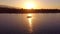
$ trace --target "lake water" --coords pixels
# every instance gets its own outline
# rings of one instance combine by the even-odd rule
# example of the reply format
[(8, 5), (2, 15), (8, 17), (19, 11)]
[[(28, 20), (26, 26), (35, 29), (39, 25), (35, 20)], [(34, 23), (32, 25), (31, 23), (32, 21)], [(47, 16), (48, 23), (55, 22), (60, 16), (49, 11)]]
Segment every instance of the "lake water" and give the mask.
[[(60, 13), (28, 13), (26, 14), (0, 14), (0, 34), (60, 34)], [(26, 17), (31, 16), (28, 18)]]

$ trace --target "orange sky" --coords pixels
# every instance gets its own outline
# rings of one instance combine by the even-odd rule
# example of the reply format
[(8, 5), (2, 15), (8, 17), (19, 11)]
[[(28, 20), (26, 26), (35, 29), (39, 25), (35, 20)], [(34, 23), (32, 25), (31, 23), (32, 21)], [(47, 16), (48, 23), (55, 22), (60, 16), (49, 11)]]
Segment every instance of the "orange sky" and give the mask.
[[(27, 9), (28, 7), (26, 3), (29, 3), (27, 4), (32, 3), (30, 4), (31, 6), (30, 7), (36, 9), (41, 9), (41, 8), (45, 9), (49, 8), (47, 9), (57, 9), (55, 8), (60, 9), (60, 0), (0, 0), (0, 5), (7, 5), (20, 8), (24, 8)], [(33, 6), (34, 7), (32, 7), (32, 6)]]

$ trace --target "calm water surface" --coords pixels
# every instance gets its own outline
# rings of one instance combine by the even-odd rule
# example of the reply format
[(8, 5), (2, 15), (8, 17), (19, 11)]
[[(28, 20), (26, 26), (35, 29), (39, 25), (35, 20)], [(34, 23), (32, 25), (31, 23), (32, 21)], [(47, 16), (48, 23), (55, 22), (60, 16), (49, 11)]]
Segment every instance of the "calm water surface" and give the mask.
[[(27, 14), (0, 14), (0, 34), (60, 34), (60, 13), (29, 13)], [(26, 18), (29, 16), (32, 16), (30, 18)]]

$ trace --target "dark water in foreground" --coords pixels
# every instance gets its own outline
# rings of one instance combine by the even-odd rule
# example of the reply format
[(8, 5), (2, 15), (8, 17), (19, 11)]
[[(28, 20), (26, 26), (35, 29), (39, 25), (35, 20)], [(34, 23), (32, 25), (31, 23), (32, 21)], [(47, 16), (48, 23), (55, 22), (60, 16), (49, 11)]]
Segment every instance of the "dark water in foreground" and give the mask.
[[(33, 13), (31, 14), (0, 14), (0, 34), (60, 34), (60, 13)], [(31, 16), (31, 18), (27, 18), (27, 16)]]

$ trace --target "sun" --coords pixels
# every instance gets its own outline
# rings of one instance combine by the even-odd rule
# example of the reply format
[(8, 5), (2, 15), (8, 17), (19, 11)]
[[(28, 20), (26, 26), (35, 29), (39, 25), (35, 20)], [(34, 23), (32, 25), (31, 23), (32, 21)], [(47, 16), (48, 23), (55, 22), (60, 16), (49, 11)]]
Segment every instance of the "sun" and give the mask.
[(31, 9), (34, 8), (34, 4), (30, 3), (27, 3), (26, 6), (27, 9)]
[(32, 9), (33, 8), (34, 9), (35, 8), (35, 4), (33, 3), (26, 3), (25, 6), (26, 9)]

